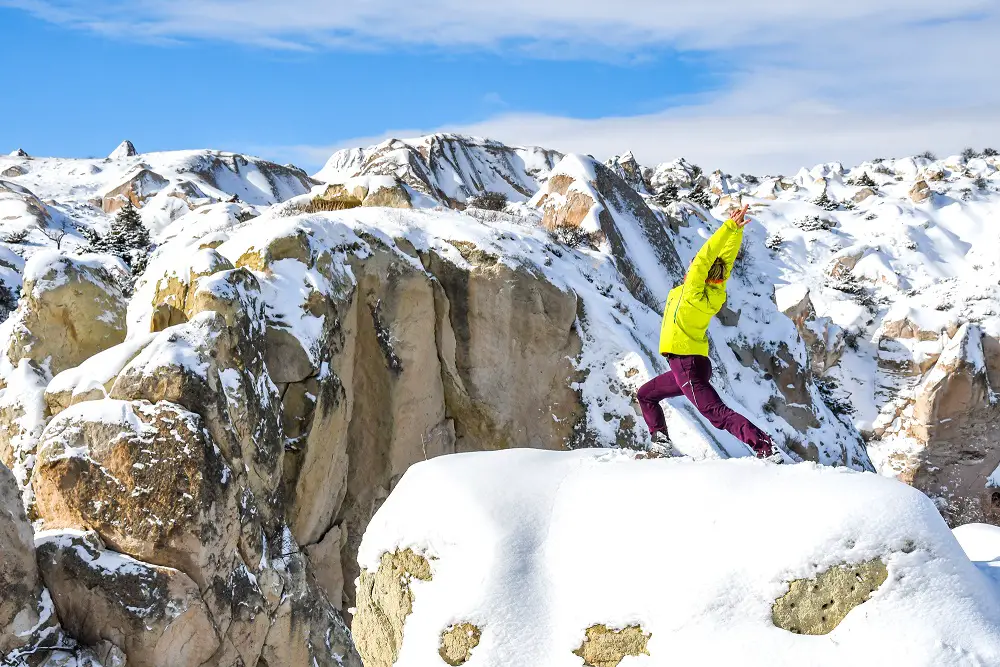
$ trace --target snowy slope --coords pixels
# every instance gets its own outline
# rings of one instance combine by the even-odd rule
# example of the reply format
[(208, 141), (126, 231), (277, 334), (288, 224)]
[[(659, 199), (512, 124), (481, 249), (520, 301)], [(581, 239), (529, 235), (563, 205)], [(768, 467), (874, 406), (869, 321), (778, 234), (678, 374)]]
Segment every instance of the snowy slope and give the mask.
[(315, 183), (299, 170), (244, 155), (208, 150), (163, 152), (130, 155), (121, 145), (108, 159), (76, 159), (6, 156), (0, 158), (0, 173), (10, 174), (2, 178), (25, 189), (46, 203), (50, 213), (64, 215), (71, 228), (78, 225), (101, 227), (110, 218), (103, 200), (113, 198), (116, 190), (136, 179), (135, 191), (144, 221), (156, 233), (179, 216), (205, 204), (237, 198), (249, 205), (267, 206), (307, 192)]
[[(431, 576), (412, 579), (413, 611), (406, 619), (397, 667), (434, 665), (443, 629), (466, 622), (482, 630), (467, 666), (554, 667), (581, 665), (574, 652), (595, 623), (618, 629), (638, 625), (649, 637), (646, 656), (624, 658), (621, 665), (849, 665), (968, 666), (1000, 663), (1000, 605), (925, 495), (891, 479), (808, 464), (778, 467), (754, 461), (635, 460), (627, 453), (589, 450), (566, 453), (514, 451), (451, 455), (413, 466), (372, 520), (358, 558), (369, 574), (378, 570), (383, 554), (408, 549), (428, 559)], [(811, 578), (837, 565), (860, 563), (880, 558), (888, 567), (888, 579), (828, 635), (802, 636), (774, 626), (771, 605), (789, 590), (790, 581)]]

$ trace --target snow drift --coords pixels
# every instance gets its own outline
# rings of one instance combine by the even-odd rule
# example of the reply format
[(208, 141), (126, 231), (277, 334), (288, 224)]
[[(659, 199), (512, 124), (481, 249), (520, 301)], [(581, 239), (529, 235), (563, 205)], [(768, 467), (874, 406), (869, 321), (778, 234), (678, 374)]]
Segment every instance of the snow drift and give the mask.
[[(870, 474), (806, 464), (778, 467), (755, 461), (639, 460), (622, 451), (586, 450), (564, 453), (514, 450), (447, 456), (412, 466), (371, 522), (358, 555), (363, 569), (353, 633), (367, 664), (424, 665), (441, 663), (492, 666), (576, 667), (624, 657), (622, 665), (734, 664), (745, 665), (951, 665), (996, 664), (1000, 659), (1000, 608), (985, 578), (968, 559), (928, 498), (904, 484)], [(829, 634), (808, 637), (777, 627), (780, 600), (796, 587), (808, 594), (822, 585), (824, 574), (846, 566), (853, 577), (846, 584), (869, 585), (863, 570), (869, 564), (883, 571)], [(391, 635), (376, 619), (393, 616), (402, 617), (397, 658), (392, 663)], [(619, 654), (591, 659), (608, 635)], [(837, 606), (850, 591), (837, 589), (816, 611)], [(409, 603), (412, 613), (399, 615), (399, 599)], [(388, 567), (394, 578), (378, 577)]]

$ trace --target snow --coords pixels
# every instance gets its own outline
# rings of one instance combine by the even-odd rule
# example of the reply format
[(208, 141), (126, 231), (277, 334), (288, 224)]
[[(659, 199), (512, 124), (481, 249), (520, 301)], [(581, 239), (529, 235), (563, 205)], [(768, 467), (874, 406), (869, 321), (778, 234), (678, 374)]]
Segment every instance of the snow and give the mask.
[(807, 285), (801, 284), (793, 284), (777, 287), (775, 290), (775, 303), (778, 310), (784, 312), (799, 304), (809, 296), (809, 289)]
[(198, 314), (188, 323), (168, 328), (158, 333), (123, 369), (122, 373), (139, 372), (146, 376), (154, 375), (158, 368), (171, 366), (181, 368), (206, 380), (210, 362), (202, 357), (199, 350), (211, 349), (211, 345), (205, 342), (206, 337), (214, 335), (207, 323), (214, 316), (214, 312), (204, 312)]
[(48, 385), (46, 391), (50, 393), (71, 392), (73, 396), (82, 395), (94, 389), (104, 390), (105, 385), (117, 376), (130, 361), (155, 338), (157, 334), (148, 334), (135, 337), (95, 355), (75, 368), (68, 369), (56, 375)]
[[(879, 476), (811, 465), (775, 466), (756, 461), (635, 460), (622, 451), (582, 450), (572, 452), (510, 451), (445, 456), (412, 466), (374, 517), (363, 539), (358, 560), (364, 569), (375, 571), (382, 553), (409, 548), (431, 559), (432, 581), (412, 581), (415, 604), (406, 625), (397, 667), (430, 665), (438, 649), (441, 629), (465, 620), (479, 625), (484, 635), (467, 665), (560, 667), (581, 664), (571, 652), (581, 644), (587, 627), (599, 623), (618, 628), (638, 622), (651, 635), (648, 658), (626, 659), (622, 664), (855, 665), (949, 665), (996, 664), (1000, 659), (1000, 605), (927, 498), (908, 486)], [(890, 569), (887, 582), (828, 636), (794, 636), (771, 625), (771, 603), (786, 592), (789, 580), (812, 577), (833, 565), (866, 561), (881, 557)], [(781, 521), (772, 520), (779, 506)]]
[(124, 140), (108, 157), (109, 160), (118, 160), (134, 156), (137, 154), (134, 145), (128, 140)]
[(993, 581), (997, 594), (1000, 595), (1000, 527), (983, 524), (968, 524), (954, 529), (953, 533), (967, 555), (974, 563), (979, 570)]

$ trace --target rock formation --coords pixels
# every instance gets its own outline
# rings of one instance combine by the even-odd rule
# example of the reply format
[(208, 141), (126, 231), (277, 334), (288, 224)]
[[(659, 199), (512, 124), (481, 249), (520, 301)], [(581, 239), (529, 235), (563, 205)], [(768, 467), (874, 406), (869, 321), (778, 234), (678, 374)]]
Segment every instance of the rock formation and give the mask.
[[(811, 465), (773, 466), (751, 461), (686, 462), (675, 459), (644, 459), (605, 450), (550, 452), (509, 450), (435, 459), (412, 466), (369, 526), (359, 556), (362, 569), (353, 633), (367, 666), (406, 667), (444, 662), (548, 664), (559, 649), (594, 667), (616, 667), (640, 656), (651, 664), (746, 664), (791, 665), (862, 654), (873, 665), (903, 654), (925, 664), (946, 663), (954, 653), (987, 663), (1000, 653), (1000, 635), (988, 619), (997, 617), (995, 595), (954, 539), (931, 500), (898, 481), (874, 475)], [(731, 503), (767, 506), (791, 491), (797, 502), (782, 505), (782, 520), (729, 510)], [(603, 566), (594, 563), (626, 563), (633, 554), (657, 554), (656, 576), (645, 567)], [(945, 572), (957, 589), (926, 585)], [(804, 642), (799, 635), (829, 635), (831, 642)], [(990, 628), (965, 634), (973, 617)], [(739, 565), (731, 559), (733, 541), (741, 546)], [(663, 513), (661, 508), (684, 505), (684, 511)], [(962, 622), (952, 623), (952, 613), (962, 614)]]

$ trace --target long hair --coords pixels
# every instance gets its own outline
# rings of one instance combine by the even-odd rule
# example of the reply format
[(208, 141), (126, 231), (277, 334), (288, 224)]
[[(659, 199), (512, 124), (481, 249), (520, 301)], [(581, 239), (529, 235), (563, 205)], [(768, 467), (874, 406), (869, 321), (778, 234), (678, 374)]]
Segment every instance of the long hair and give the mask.
[(707, 275), (707, 281), (712, 282), (721, 283), (725, 278), (727, 266), (725, 262), (720, 258), (716, 258)]

